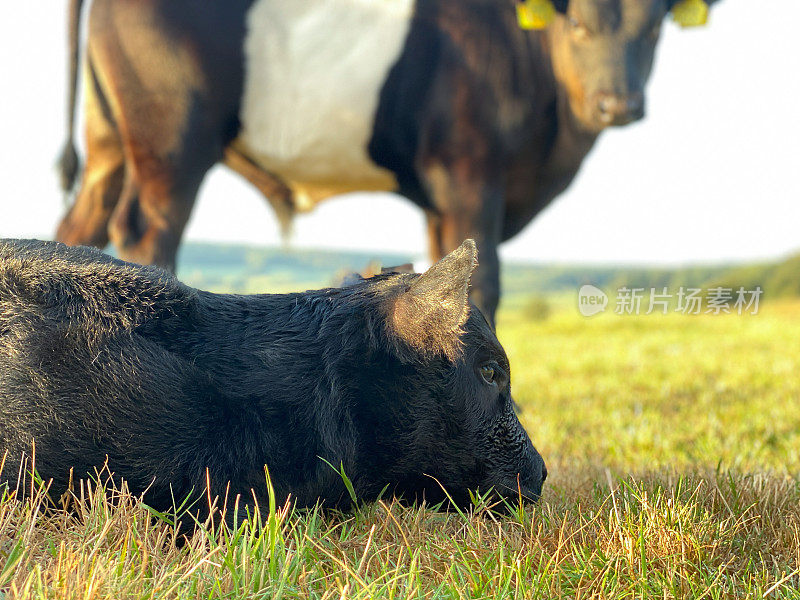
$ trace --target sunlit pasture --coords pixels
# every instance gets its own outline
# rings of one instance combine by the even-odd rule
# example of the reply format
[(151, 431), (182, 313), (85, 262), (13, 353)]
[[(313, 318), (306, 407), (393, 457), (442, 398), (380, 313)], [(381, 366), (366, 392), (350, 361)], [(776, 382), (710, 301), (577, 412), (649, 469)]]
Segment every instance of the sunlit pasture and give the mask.
[(800, 301), (765, 302), (757, 315), (681, 315), (619, 316), (610, 312), (589, 318), (580, 315), (572, 297), (542, 298), (536, 311), (527, 297), (510, 298), (499, 318), (499, 334), (511, 359), (514, 396), (521, 408), (520, 418), (550, 467), (544, 495), (538, 506), (496, 512), (477, 497), (472, 512), (443, 514), (423, 507), (403, 507), (389, 498), (348, 513), (294, 510), (290, 507), (263, 507), (259, 523), (230, 531), (204, 523), (188, 540), (177, 540), (168, 515), (155, 517), (140, 503), (124, 494), (113, 503), (97, 492), (73, 499), (71, 513), (46, 508), (41, 498), (20, 502), (6, 495), (0, 506), (0, 598), (763, 598), (800, 598)]

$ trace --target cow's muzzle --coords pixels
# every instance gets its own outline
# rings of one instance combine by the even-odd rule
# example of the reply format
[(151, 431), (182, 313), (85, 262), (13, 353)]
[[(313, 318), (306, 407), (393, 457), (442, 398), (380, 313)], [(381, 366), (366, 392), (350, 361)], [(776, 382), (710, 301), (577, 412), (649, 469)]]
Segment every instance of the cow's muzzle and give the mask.
[(622, 95), (607, 93), (599, 93), (596, 97), (596, 107), (599, 120), (605, 126), (616, 126), (625, 125), (638, 120), (642, 119), (645, 113), (644, 106), (644, 95), (639, 92), (626, 95)]

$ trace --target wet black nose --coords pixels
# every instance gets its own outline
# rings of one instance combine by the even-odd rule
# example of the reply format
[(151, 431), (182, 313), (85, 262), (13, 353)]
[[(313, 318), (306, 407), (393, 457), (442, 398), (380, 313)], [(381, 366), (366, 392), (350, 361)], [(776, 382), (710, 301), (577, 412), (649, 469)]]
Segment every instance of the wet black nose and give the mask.
[(548, 471), (542, 457), (537, 453), (532, 469), (529, 473), (529, 478), (526, 483), (526, 487), (529, 492), (528, 498), (536, 502), (541, 496), (544, 483), (548, 475)]
[(597, 107), (600, 119), (605, 125), (613, 125), (617, 126), (627, 124), (643, 118), (644, 114), (644, 97), (642, 93), (632, 93), (627, 95), (623, 95), (604, 93), (599, 93), (597, 99)]

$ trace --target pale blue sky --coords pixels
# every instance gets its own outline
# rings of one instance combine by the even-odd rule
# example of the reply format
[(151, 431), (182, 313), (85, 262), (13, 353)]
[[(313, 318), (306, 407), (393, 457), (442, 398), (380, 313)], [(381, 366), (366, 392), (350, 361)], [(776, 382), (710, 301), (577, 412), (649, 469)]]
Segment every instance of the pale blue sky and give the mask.
[[(665, 28), (648, 92), (648, 116), (643, 122), (604, 134), (571, 188), (503, 249), (504, 256), (528, 260), (570, 262), (678, 263), (771, 258), (800, 250), (800, 40), (800, 0), (721, 0), (713, 12), (708, 28), (681, 31), (671, 23)], [(0, 5), (0, 133), (0, 175), (4, 184), (0, 204), (0, 237), (50, 237), (63, 209), (53, 165), (64, 135), (66, 2), (17, 2)], [(413, 205), (395, 196), (359, 194), (331, 199), (312, 214), (298, 218), (292, 243), (296, 246), (377, 249), (422, 253), (425, 247), (423, 218)], [(188, 239), (233, 241), (271, 245), (279, 244), (276, 220), (260, 196), (236, 176), (218, 166), (206, 180), (187, 233)]]

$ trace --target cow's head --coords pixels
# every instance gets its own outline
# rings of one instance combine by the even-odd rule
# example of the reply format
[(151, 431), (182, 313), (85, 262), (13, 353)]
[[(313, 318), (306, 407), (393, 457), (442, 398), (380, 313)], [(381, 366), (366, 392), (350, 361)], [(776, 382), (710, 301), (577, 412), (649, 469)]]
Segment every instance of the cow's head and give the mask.
[[(558, 15), (548, 29), (550, 38), (555, 76), (566, 92), (571, 110), (580, 125), (595, 133), (611, 125), (624, 125), (642, 118), (645, 112), (644, 88), (651, 71), (656, 45), (660, 36), (662, 21), (678, 0), (555, 0), (554, 4)], [(706, 0), (707, 5), (715, 0)]]

